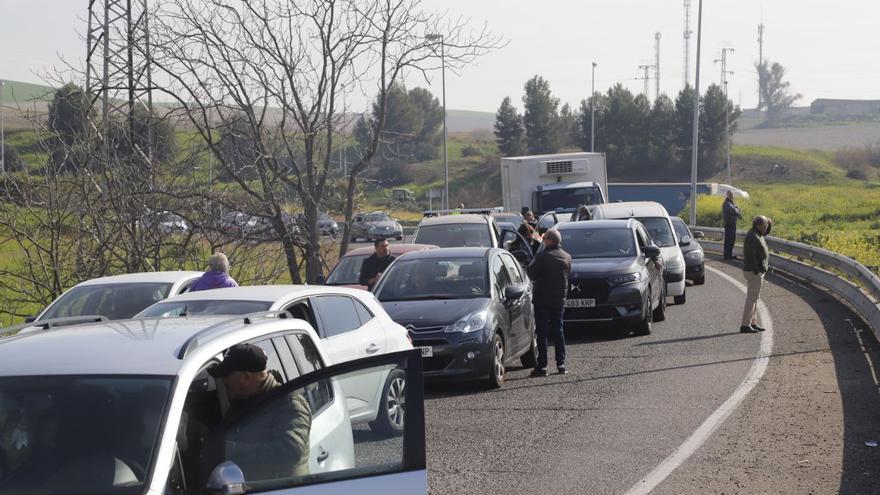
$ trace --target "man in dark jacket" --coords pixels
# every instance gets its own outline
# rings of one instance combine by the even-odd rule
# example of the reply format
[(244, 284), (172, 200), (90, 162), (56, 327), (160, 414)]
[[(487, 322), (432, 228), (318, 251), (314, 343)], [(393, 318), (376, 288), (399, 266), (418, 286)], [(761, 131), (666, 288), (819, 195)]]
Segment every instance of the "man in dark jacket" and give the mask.
[(568, 279), (571, 267), (571, 256), (560, 247), (561, 237), (557, 230), (551, 229), (544, 233), (543, 240), (544, 250), (535, 257), (527, 272), (534, 284), (533, 298), (538, 346), (538, 362), (531, 376), (546, 376), (548, 360), (548, 337), (553, 339), (556, 365), (560, 374), (566, 374), (565, 359), (565, 345), (563, 329), (563, 316), (568, 284)]
[(735, 258), (732, 253), (736, 237), (736, 228), (737, 220), (742, 217), (740, 208), (735, 204), (733, 192), (728, 190), (722, 206), (722, 212), (724, 227), (724, 238), (723, 259), (727, 260)]
[(745, 303), (740, 329), (740, 333), (754, 333), (765, 330), (757, 324), (756, 315), (757, 304), (765, 275), (768, 270), (769, 251), (765, 239), (770, 230), (772, 221), (766, 216), (756, 216), (753, 221), (753, 225), (746, 235), (743, 246), (743, 271), (747, 284), (747, 291)]
[(396, 257), (390, 254), (388, 239), (378, 239), (374, 241), (374, 253), (363, 261), (360, 274), (359, 281), (360, 285), (367, 286), (367, 290), (371, 290), (378, 281), (382, 274)]
[(224, 438), (225, 444), (224, 459), (233, 461), (241, 468), (247, 480), (254, 482), (308, 476), (309, 441), (312, 417), (309, 404), (300, 389), (262, 404), (260, 410), (239, 421), (238, 416), (252, 404), (261, 400), (263, 396), (280, 386), (271, 372), (267, 370), (267, 355), (260, 346), (249, 344), (239, 344), (228, 349), (221, 364), (209, 369), (209, 373), (216, 378), (222, 378), (230, 398), (230, 408), (225, 416), (236, 424), (231, 428), (226, 428)]

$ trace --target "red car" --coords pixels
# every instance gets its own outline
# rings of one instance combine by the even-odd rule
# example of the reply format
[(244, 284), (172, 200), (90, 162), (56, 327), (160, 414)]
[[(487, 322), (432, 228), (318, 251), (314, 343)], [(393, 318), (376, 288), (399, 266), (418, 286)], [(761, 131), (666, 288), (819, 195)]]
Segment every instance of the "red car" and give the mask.
[[(359, 280), (362, 263), (368, 257), (374, 253), (374, 247), (370, 246), (366, 246), (353, 249), (346, 253), (338, 262), (328, 275), (325, 282), (326, 285), (332, 285), (363, 289), (366, 290), (366, 286), (360, 285)], [(438, 248), (438, 246), (426, 244), (390, 244), (389, 249), (390, 253), (397, 257), (403, 254), (414, 251), (421, 251)]]

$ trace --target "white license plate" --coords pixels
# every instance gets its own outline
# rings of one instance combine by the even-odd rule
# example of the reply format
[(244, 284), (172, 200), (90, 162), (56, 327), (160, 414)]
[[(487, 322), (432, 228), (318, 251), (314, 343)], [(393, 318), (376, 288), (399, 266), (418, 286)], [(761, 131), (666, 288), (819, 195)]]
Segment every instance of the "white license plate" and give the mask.
[(565, 303), (565, 307), (570, 308), (577, 308), (596, 307), (596, 302), (594, 298), (590, 298), (588, 299), (566, 299)]
[(421, 351), (421, 356), (424, 357), (432, 357), (433, 355), (433, 348), (429, 346), (424, 346), (426, 347), (418, 347)]

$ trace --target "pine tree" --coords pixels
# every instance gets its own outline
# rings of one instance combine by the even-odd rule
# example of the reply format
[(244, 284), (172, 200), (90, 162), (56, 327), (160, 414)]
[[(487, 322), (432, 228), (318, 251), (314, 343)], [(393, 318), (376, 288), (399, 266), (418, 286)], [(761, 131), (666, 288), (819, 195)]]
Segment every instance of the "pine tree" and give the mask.
[(528, 153), (535, 154), (554, 153), (558, 151), (560, 144), (558, 107), (560, 101), (552, 96), (548, 82), (541, 77), (536, 75), (525, 84), (525, 94), (523, 98), (525, 110), (523, 119), (526, 135)]
[(499, 152), (504, 156), (515, 156), (522, 155), (524, 151), (524, 136), (525, 132), (523, 124), (523, 119), (511, 102), (510, 97), (505, 97), (502, 102), (496, 115), (496, 121), (494, 125), (494, 132), (498, 146)]

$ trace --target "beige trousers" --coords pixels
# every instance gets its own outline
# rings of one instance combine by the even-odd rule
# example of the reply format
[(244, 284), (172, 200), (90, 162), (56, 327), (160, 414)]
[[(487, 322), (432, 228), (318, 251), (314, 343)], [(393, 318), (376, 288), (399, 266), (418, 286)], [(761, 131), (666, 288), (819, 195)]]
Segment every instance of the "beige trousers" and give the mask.
[(760, 273), (756, 274), (749, 271), (743, 271), (747, 284), (747, 291), (741, 324), (741, 326), (747, 326), (751, 324), (757, 324), (756, 315), (757, 304), (764, 279), (764, 273)]

